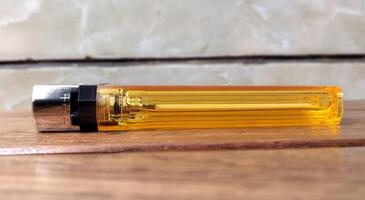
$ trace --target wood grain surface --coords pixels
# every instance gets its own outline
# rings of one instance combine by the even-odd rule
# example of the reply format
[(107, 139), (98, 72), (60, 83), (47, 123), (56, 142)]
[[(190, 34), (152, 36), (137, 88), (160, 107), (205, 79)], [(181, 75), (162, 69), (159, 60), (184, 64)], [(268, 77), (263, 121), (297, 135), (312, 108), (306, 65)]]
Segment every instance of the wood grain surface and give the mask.
[(166, 152), (152, 152), (101, 154), (34, 155), (20, 156), (0, 156), (0, 197), (4, 199), (126, 199), (220, 199), (288, 199), (305, 200), (342, 199), (346, 200), (357, 199), (364, 199), (365, 193), (365, 170), (364, 147), (347, 148), (284, 149), (278, 150), (224, 151)]
[(319, 147), (354, 146), (361, 146), (365, 145), (365, 101), (351, 101), (346, 103), (344, 120), (340, 127), (292, 127), (260, 128), (224, 129), (206, 129), (182, 130), (160, 131), (134, 131), (111, 133), (37, 133), (33, 125), (31, 113), (22, 111), (5, 113), (1, 113), (0, 118), (0, 155), (27, 154), (68, 153), (115, 152), (160, 151), (199, 150), (266, 149), (296, 148)]

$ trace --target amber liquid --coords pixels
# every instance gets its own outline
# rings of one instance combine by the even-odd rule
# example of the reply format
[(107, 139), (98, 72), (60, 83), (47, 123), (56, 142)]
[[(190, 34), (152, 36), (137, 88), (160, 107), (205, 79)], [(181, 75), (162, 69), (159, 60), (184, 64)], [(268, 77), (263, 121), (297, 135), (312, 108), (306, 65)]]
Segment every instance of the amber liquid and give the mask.
[(343, 95), (340, 88), (336, 87), (316, 86), (294, 86), (290, 87), (272, 86), (259, 86), (255, 87), (241, 86), (109, 86), (98, 86), (97, 93), (97, 118), (99, 131), (139, 130), (154, 129), (177, 129), (200, 128), (223, 128), (246, 127), (293, 126), (307, 126), (322, 125), (331, 126), (340, 124), (343, 111)]

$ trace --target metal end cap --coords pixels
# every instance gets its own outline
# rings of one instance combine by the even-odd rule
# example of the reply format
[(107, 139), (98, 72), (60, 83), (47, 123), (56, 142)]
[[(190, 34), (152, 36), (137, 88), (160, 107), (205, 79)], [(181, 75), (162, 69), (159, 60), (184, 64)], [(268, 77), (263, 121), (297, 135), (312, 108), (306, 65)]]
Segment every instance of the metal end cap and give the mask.
[(33, 114), (35, 123), (38, 131), (42, 132), (61, 131), (79, 131), (81, 127), (72, 125), (71, 121), (71, 117), (70, 98), (72, 91), (78, 90), (78, 85), (34, 85), (33, 88), (32, 98)]

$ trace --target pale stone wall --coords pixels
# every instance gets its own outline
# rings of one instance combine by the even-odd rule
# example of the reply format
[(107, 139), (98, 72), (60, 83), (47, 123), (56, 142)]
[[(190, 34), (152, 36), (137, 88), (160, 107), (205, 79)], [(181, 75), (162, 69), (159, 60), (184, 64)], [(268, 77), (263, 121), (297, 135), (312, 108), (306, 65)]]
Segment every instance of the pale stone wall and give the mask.
[(187, 62), (156, 64), (142, 64), (124, 65), (116, 63), (103, 66), (96, 64), (85, 64), (81, 66), (61, 64), (54, 66), (32, 64), (19, 66), (15, 65), (5, 65), (3, 62), (30, 59), (38, 60), (49, 59), (83, 59), (87, 57), (98, 58), (155, 58), (265, 55), (304, 55), (365, 54), (365, 0), (359, 0), (175, 0), (1, 0), (0, 5), (0, 110), (23, 109), (30, 109), (31, 88), (33, 84), (76, 84), (80, 83), (155, 84), (266, 85), (338, 85), (344, 88), (346, 99), (365, 99), (365, 61), (350, 62), (315, 62), (308, 60), (303, 61), (244, 64), (238, 62)]
[(36, 68), (16, 69), (9, 68), (0, 70), (0, 80), (5, 84), (0, 84), (0, 109), (9, 110), (19, 108), (26, 109), (30, 109), (31, 101), (31, 92), (33, 84), (77, 84), (81, 83), (88, 84), (102, 83), (121, 84), (130, 84), (139, 85), (143, 84), (158, 85), (169, 85), (173, 84), (186, 85), (299, 85), (339, 85), (344, 89), (345, 99), (365, 99), (365, 63), (342, 63), (338, 64), (322, 63), (281, 63), (259, 64), (242, 64), (238, 63), (222, 64), (207, 64), (192, 63), (188, 64), (174, 64), (134, 65), (114, 65), (114, 67), (102, 67), (94, 66), (86, 67), (82, 66), (76, 67), (70, 67), (60, 66)]
[(365, 53), (365, 0), (359, 0), (243, 0), (26, 0), (1, 0), (0, 5), (0, 60), (24, 59), (28, 58), (39, 59), (62, 58), (83, 58), (87, 56), (100, 58), (141, 57), (174, 57), (230, 55), (295, 54), (318, 54)]

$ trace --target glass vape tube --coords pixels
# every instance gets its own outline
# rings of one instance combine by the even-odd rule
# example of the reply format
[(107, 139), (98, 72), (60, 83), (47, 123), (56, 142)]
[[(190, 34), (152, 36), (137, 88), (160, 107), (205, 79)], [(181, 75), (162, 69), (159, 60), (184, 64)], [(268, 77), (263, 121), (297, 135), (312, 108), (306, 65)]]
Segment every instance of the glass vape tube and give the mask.
[(33, 109), (38, 131), (113, 131), (136, 130), (165, 129), (215, 128), (263, 127), (286, 126), (315, 126), (319, 125), (328, 126), (339, 125), (343, 114), (343, 94), (340, 88), (333, 86), (128, 86), (94, 85), (66, 86), (38, 85), (33, 88)]

